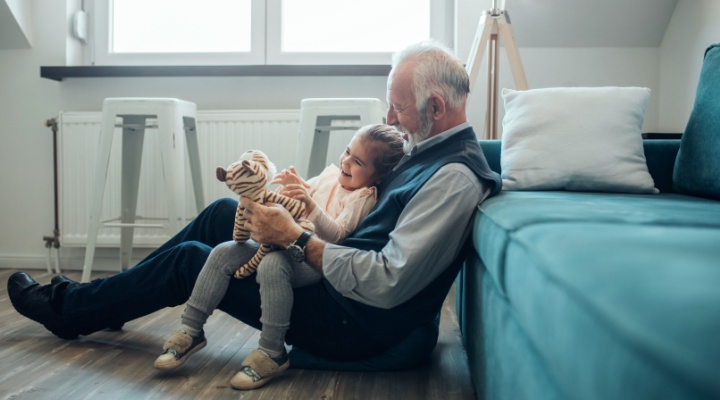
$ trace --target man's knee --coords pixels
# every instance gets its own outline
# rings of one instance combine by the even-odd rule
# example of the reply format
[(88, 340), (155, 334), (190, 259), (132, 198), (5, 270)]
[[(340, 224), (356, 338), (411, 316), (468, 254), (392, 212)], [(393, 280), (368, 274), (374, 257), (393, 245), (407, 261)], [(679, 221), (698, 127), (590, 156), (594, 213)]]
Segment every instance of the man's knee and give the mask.
[(204, 264), (211, 252), (212, 248), (202, 243), (195, 241), (189, 241), (176, 245), (172, 250), (172, 256), (175, 262), (175, 266), (189, 273), (197, 275), (202, 268)]
[(234, 216), (238, 205), (238, 201), (230, 198), (221, 198), (208, 205), (205, 210), (214, 214), (230, 214)]
[(167, 278), (172, 280), (176, 289), (176, 294), (184, 301), (186, 301), (193, 289), (199, 275), (212, 249), (212, 248), (202, 243), (195, 241), (188, 241), (177, 245), (171, 249), (171, 253), (170, 257), (166, 262), (172, 263), (172, 268), (165, 269), (167, 273), (175, 272)]

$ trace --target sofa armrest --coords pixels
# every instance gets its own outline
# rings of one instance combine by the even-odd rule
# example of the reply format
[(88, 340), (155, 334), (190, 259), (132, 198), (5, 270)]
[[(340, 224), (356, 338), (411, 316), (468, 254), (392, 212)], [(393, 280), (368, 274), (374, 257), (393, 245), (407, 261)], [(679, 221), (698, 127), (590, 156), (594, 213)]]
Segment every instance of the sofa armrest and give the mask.
[(500, 154), (501, 156), (501, 140), (479, 140), (479, 144), (485, 156), (489, 166), (491, 170), (497, 173), (501, 173)]
[(662, 192), (676, 192), (673, 188), (673, 171), (680, 144), (680, 139), (646, 139), (643, 142), (647, 166), (657, 188)]

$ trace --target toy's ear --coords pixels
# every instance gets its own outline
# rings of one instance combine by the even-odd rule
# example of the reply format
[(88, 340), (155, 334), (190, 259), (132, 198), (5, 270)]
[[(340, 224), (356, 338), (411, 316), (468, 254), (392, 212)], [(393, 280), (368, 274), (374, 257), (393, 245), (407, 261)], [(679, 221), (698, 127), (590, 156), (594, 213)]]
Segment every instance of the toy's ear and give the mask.
[(251, 175), (255, 175), (255, 172), (252, 167), (250, 161), (246, 160), (245, 160), (243, 161), (242, 162), (242, 167)]
[(217, 167), (216, 170), (216, 176), (219, 181), (224, 182), (226, 181), (227, 175), (227, 171), (222, 167)]

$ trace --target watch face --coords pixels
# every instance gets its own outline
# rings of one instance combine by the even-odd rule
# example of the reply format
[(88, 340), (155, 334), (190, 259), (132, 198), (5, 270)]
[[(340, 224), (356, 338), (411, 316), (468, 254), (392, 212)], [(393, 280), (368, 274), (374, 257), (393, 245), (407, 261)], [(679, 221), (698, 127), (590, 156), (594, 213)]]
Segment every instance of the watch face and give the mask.
[(293, 260), (297, 262), (301, 262), (304, 261), (304, 252), (302, 248), (294, 244), (290, 246), (289, 246), (287, 250), (290, 256)]

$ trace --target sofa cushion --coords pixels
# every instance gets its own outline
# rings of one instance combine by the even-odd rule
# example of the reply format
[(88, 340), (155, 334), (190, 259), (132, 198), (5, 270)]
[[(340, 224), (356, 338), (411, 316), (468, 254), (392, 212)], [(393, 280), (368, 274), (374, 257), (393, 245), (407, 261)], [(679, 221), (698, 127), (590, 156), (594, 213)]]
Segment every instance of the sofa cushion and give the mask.
[(709, 47), (706, 51), (696, 95), (694, 106), (681, 141), (681, 145), (675, 166), (673, 179), (676, 191), (702, 196), (720, 199), (720, 43)]
[(663, 193), (656, 195), (644, 195), (574, 192), (520, 192), (505, 191), (500, 194), (481, 203), (475, 218), (475, 228), (473, 232), (473, 244), (501, 291), (505, 291), (505, 277), (506, 251), (512, 235), (524, 228), (535, 225), (554, 222), (593, 222), (616, 223), (618, 231), (632, 225), (687, 226), (714, 228), (720, 228), (720, 202), (673, 193)]
[(572, 87), (568, 88), (548, 88), (523, 91), (503, 90), (506, 111), (504, 116), (501, 160), (502, 168), (503, 190), (564, 190), (633, 193), (657, 193), (646, 165), (641, 132), (645, 112), (650, 95), (649, 88), (631, 87)]
[(717, 335), (720, 330), (720, 262), (720, 230), (681, 224), (677, 221), (671, 224), (628, 224), (569, 221), (528, 226), (512, 235), (507, 251), (506, 292), (519, 323), (547, 364), (551, 374), (568, 398), (588, 399), (631, 398), (720, 398), (720, 342)]

